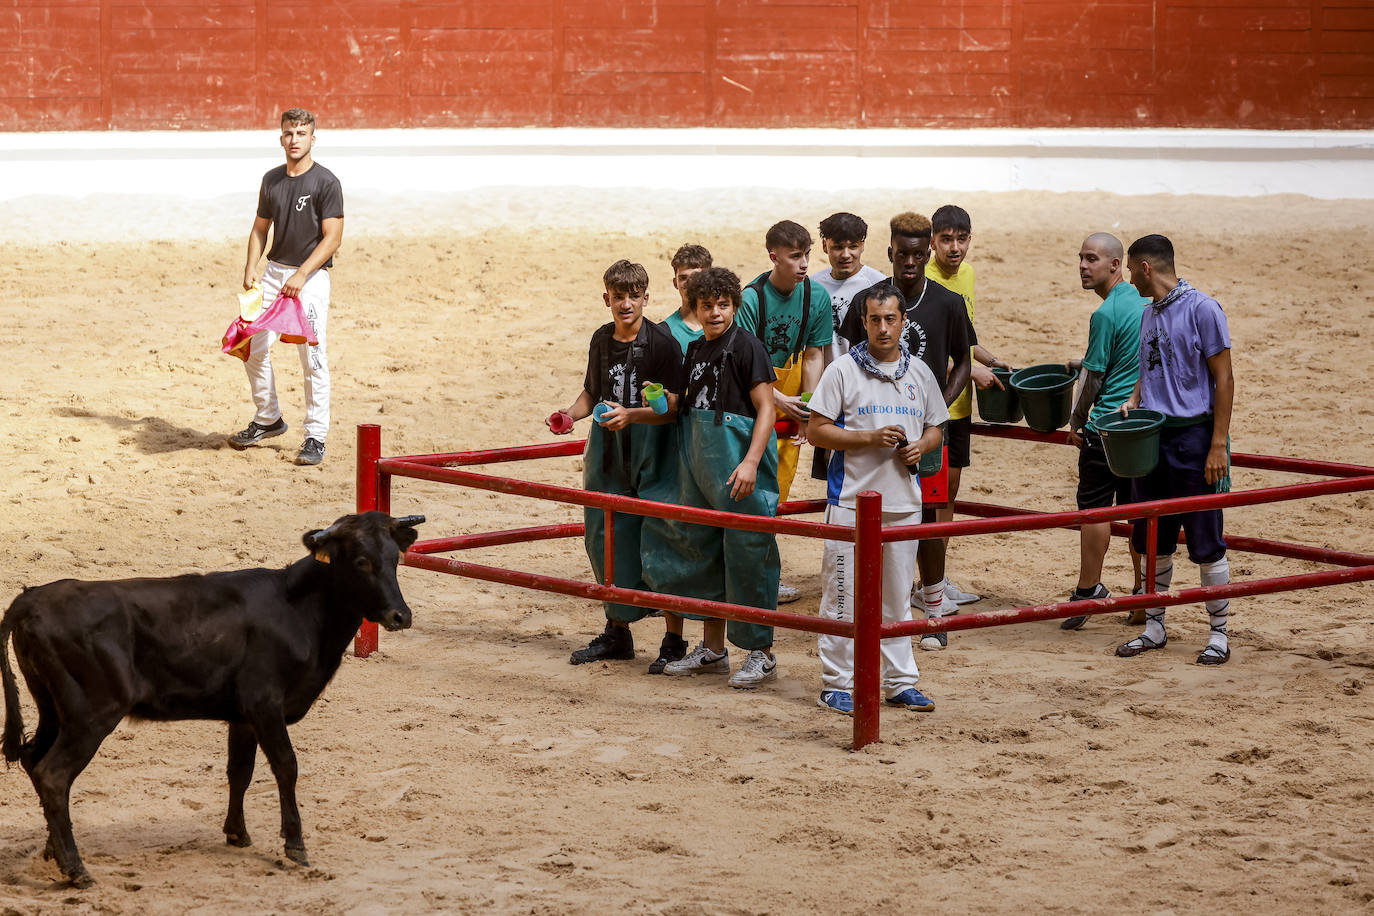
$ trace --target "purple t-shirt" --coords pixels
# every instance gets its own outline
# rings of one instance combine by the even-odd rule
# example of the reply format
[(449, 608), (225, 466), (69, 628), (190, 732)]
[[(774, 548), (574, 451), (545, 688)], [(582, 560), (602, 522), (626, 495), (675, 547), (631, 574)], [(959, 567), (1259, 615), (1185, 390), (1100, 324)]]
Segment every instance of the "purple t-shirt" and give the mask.
[(1214, 385), (1206, 360), (1231, 347), (1226, 316), (1216, 301), (1180, 280), (1179, 285), (1159, 302), (1145, 306), (1141, 322), (1139, 365), (1143, 407), (1158, 410), (1172, 417), (1192, 417), (1213, 413)]

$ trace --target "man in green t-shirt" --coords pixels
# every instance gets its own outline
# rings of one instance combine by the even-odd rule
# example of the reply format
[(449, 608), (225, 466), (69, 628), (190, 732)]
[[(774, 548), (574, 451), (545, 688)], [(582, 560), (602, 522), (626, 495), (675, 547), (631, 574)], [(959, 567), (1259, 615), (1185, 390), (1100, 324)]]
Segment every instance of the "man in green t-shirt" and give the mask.
[[(735, 321), (743, 330), (757, 335), (767, 349), (776, 375), (773, 397), (778, 419), (796, 424), (792, 435), (778, 435), (778, 467), (779, 503), (787, 501), (796, 471), (800, 447), (804, 442), (810, 410), (800, 396), (814, 391), (824, 369), (824, 351), (833, 341), (832, 303), (825, 288), (807, 277), (812, 240), (807, 228), (787, 219), (769, 228), (764, 241), (773, 266), (770, 271), (755, 278), (742, 292), (742, 303)], [(779, 604), (797, 600), (801, 594), (789, 584), (779, 586)]]
[[(1079, 271), (1083, 289), (1092, 289), (1103, 301), (1090, 317), (1088, 345), (1082, 359), (1069, 360), (1065, 366), (1080, 374), (1079, 390), (1070, 421), (1069, 441), (1080, 448), (1077, 499), (1079, 509), (1101, 508), (1130, 502), (1130, 481), (1112, 474), (1096, 424), (1106, 415), (1117, 411), (1131, 395), (1137, 380), (1141, 318), (1147, 301), (1122, 276), (1124, 249), (1121, 242), (1109, 233), (1094, 233), (1081, 245)], [(1103, 563), (1110, 541), (1110, 523), (1083, 525), (1080, 530), (1080, 575), (1070, 600), (1102, 599), (1111, 595), (1100, 581)], [(1063, 619), (1061, 629), (1077, 630), (1087, 622), (1087, 615)], [(1131, 550), (1135, 592), (1140, 591), (1141, 577), (1139, 557)], [(1144, 611), (1132, 612), (1131, 622), (1144, 624)]]

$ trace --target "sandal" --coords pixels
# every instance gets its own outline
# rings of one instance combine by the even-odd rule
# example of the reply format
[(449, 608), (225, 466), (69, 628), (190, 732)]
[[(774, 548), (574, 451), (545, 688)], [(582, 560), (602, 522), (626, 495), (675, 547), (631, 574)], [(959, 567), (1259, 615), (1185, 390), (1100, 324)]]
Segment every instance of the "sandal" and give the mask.
[(1118, 646), (1115, 654), (1119, 657), (1127, 658), (1139, 656), (1145, 652), (1164, 648), (1167, 644), (1167, 636), (1162, 640), (1157, 642), (1143, 634)]
[(1218, 666), (1226, 663), (1229, 659), (1231, 655), (1229, 646), (1225, 649), (1219, 649), (1213, 645), (1209, 644), (1202, 651), (1196, 659), (1196, 664), (1206, 666)]

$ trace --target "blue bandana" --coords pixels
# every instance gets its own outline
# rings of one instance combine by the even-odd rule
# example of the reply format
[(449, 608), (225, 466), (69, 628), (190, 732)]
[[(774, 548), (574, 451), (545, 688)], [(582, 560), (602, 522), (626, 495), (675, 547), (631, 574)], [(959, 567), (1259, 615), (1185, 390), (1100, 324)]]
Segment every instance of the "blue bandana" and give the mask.
[(911, 363), (911, 356), (904, 336), (899, 341), (899, 359), (894, 375), (888, 376), (880, 368), (869, 352), (868, 342), (864, 341), (851, 348), (849, 354), (864, 371), (878, 378), (892, 383), (896, 387), (900, 387), (896, 384), (907, 372)]
[(1158, 302), (1151, 305), (1157, 311), (1161, 311), (1174, 301), (1193, 288), (1185, 279), (1180, 278), (1176, 286), (1162, 299)]

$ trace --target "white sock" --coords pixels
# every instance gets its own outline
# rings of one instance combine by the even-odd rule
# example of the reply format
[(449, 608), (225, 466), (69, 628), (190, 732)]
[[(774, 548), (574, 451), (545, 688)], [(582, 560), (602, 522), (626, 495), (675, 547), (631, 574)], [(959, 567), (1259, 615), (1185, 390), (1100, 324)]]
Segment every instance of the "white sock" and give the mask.
[(937, 584), (922, 586), (922, 599), (926, 618), (936, 618), (941, 616), (944, 600), (945, 580), (941, 579)]
[[(1208, 612), (1210, 628), (1209, 645), (1223, 651), (1228, 649), (1227, 627), (1229, 612), (1229, 599), (1207, 600), (1206, 607)], [(1214, 563), (1200, 564), (1200, 579), (1203, 586), (1230, 584), (1229, 563), (1225, 555)]]
[[(1147, 609), (1147, 619), (1144, 635), (1154, 642), (1163, 642), (1166, 638), (1166, 632), (1164, 624), (1166, 608), (1161, 607)], [(1172, 557), (1159, 557), (1156, 562), (1155, 585), (1156, 591), (1167, 592), (1172, 581), (1173, 565)]]

